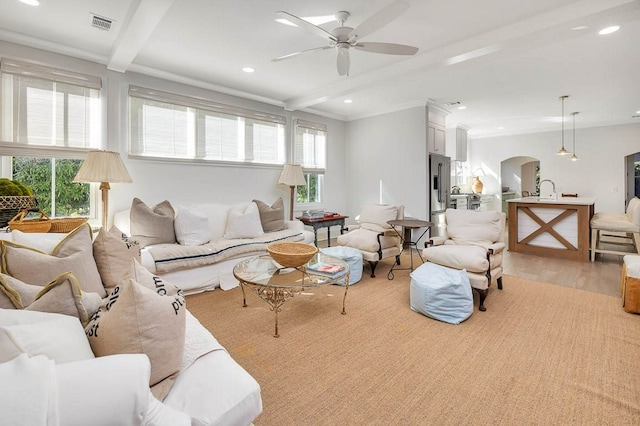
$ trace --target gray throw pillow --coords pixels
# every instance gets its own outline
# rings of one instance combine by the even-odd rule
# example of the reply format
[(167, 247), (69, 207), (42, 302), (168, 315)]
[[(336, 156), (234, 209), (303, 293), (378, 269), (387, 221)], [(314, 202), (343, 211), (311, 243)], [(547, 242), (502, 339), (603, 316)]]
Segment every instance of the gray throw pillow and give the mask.
[(262, 227), (264, 232), (271, 232), (283, 230), (285, 229), (284, 214), (284, 204), (282, 198), (279, 198), (270, 206), (259, 200), (252, 200), (258, 207)]
[(139, 242), (140, 246), (144, 247), (149, 245), (165, 243), (176, 243), (174, 224), (174, 210), (170, 203), (166, 200), (151, 208), (139, 199), (134, 197), (131, 208), (130, 215), (130, 228), (133, 239)]

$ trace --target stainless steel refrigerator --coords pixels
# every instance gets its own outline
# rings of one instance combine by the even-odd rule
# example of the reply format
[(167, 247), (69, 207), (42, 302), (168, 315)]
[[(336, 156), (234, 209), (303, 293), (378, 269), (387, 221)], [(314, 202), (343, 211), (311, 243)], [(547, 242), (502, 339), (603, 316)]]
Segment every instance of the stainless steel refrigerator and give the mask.
[(431, 229), (430, 236), (444, 235), (444, 229), (445, 219), (444, 215), (445, 211), (450, 205), (451, 173), (450, 169), (451, 165), (451, 161), (450, 157), (436, 154), (430, 154), (429, 157), (430, 215), (430, 221), (434, 224)]

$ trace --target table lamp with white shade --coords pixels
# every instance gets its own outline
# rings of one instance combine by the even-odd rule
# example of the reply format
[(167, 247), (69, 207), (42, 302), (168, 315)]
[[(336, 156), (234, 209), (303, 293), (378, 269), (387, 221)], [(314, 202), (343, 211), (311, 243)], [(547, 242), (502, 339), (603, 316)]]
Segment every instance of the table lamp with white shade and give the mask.
[(294, 191), (295, 186), (302, 185), (307, 185), (301, 165), (285, 164), (282, 171), (277, 184), (282, 184), (286, 185), (290, 187), (290, 216), (289, 220), (293, 220)]
[(132, 183), (132, 180), (118, 152), (108, 151), (96, 150), (94, 151), (89, 151), (85, 160), (74, 178), (73, 182), (84, 183), (100, 183), (100, 189), (102, 193), (102, 227), (107, 231), (108, 207), (108, 192), (110, 189), (110, 183)]

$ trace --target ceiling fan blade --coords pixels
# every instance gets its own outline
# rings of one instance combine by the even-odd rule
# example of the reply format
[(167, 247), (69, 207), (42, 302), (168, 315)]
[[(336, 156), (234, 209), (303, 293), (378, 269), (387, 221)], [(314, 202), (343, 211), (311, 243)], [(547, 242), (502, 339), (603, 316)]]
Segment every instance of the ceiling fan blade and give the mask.
[(303, 19), (284, 11), (279, 11), (275, 13), (279, 18), (284, 19), (306, 30), (323, 38), (331, 40), (335, 42), (336, 38), (329, 32)]
[(338, 47), (337, 64), (337, 69), (340, 76), (348, 75), (350, 66), (350, 56), (348, 47)]
[(285, 60), (299, 55), (310, 53), (317, 51), (325, 50), (334, 48), (331, 46), (321, 46), (323, 47), (318, 47), (301, 51), (300, 51), (282, 56), (272, 59), (270, 61), (274, 62)]
[(395, 19), (407, 10), (410, 6), (408, 2), (404, 0), (397, 0), (379, 11), (367, 19), (350, 32), (348, 38), (348, 42), (353, 43), (384, 26)]
[(386, 54), (401, 55), (414, 55), (419, 49), (416, 47), (406, 45), (390, 43), (368, 42), (364, 43), (358, 43), (351, 46), (357, 49), (367, 52)]

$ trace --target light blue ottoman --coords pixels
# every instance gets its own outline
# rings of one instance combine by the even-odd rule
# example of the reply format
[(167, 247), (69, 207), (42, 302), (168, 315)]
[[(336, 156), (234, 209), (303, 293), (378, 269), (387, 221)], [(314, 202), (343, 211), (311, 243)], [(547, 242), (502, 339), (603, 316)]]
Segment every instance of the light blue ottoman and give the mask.
[(472, 290), (466, 271), (449, 268), (427, 262), (411, 272), (410, 295), (411, 309), (424, 315), (447, 323), (458, 324), (470, 317), (474, 310)]
[[(360, 281), (362, 276), (363, 260), (362, 253), (358, 250), (353, 248), (341, 246), (322, 248), (319, 250), (324, 254), (341, 259), (347, 263), (350, 268), (349, 285), (352, 285)], [(343, 281), (336, 284), (344, 285), (344, 279)]]

